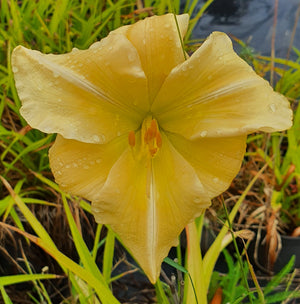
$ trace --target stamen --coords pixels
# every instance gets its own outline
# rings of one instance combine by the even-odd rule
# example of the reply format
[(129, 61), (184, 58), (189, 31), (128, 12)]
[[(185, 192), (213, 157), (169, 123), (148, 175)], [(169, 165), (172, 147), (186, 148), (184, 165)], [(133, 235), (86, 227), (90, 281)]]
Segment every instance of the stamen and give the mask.
[(130, 131), (128, 135), (128, 141), (130, 146), (133, 147), (134, 147), (136, 142), (135, 139), (135, 133), (134, 131)]
[(141, 159), (145, 157), (149, 160), (154, 157), (155, 157), (159, 150), (162, 146), (162, 137), (156, 120), (150, 116), (149, 116), (144, 119), (142, 124), (141, 131), (137, 132), (141, 135), (137, 139), (134, 131), (129, 132), (128, 137), (128, 142), (131, 148), (135, 148), (132, 151), (135, 158), (139, 158)]
[(144, 134), (144, 142), (147, 146), (150, 154), (153, 158), (158, 151), (160, 147), (161, 149), (162, 144), (162, 140), (161, 135), (158, 128), (157, 121), (154, 119), (153, 118), (150, 122), (148, 119), (148, 126)]
[(162, 144), (162, 138), (160, 133), (158, 131), (156, 134), (156, 144), (158, 148), (161, 148)]

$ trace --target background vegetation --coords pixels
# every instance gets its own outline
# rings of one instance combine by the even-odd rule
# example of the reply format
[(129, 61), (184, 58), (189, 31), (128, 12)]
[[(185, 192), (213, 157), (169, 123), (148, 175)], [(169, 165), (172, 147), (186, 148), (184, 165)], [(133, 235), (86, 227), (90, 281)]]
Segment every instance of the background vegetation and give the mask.
[[(46, 135), (29, 127), (19, 113), (20, 101), (16, 92), (10, 62), (11, 51), (19, 44), (48, 53), (67, 53), (74, 47), (84, 49), (94, 42), (106, 36), (111, 30), (126, 24), (131, 24), (144, 17), (167, 12), (187, 12), (192, 16), (185, 44), (188, 52), (198, 48), (200, 41), (191, 41), (191, 34), (194, 26), (205, 10), (214, 1), (208, 1), (200, 10), (196, 1), (189, 0), (182, 6), (180, 1), (86, 0), (54, 0), (34, 1), (0, 0), (0, 173), (1, 177), (0, 188), (0, 289), (3, 303), (118, 303), (113, 294), (123, 303), (180, 303), (184, 300), (181, 279), (186, 271), (176, 264), (164, 277), (164, 281), (152, 286), (124, 250), (112, 232), (94, 222), (88, 202), (63, 192), (53, 181), (48, 160), (48, 151), (56, 135)], [(287, 59), (259, 57), (242, 42), (237, 40), (241, 47), (241, 56), (251, 64), (259, 74), (272, 80), (275, 89), (288, 97), (295, 112), (294, 127), (285, 133), (277, 133), (270, 135), (256, 134), (248, 138), (248, 150), (241, 172), (228, 191), (214, 202), (213, 208), (208, 211), (206, 222), (209, 227), (214, 223), (221, 223), (226, 217), (220, 202), (224, 201), (229, 208), (235, 204), (258, 171), (266, 164), (266, 168), (245, 198), (233, 228), (238, 229), (242, 225), (248, 227), (263, 226), (271, 241), (278, 237), (277, 231), (284, 233), (293, 233), (300, 224), (300, 111), (298, 105), (300, 93), (300, 51), (292, 49), (299, 58), (293, 61)], [(240, 303), (251, 290), (243, 287), (241, 273), (235, 270), (240, 267), (227, 254), (226, 259), (229, 270), (227, 277), (214, 273), (208, 298), (213, 299), (217, 285), (222, 287), (223, 303)], [(263, 290), (267, 304), (292, 298), (297, 274), (287, 275), (293, 268), (293, 261)], [(273, 292), (282, 281), (286, 282), (282, 292)], [(179, 247), (176, 254), (179, 264), (183, 264)], [(232, 294), (232, 281), (241, 286)], [(256, 293), (253, 297), (253, 303), (261, 303)], [(277, 229), (272, 229), (267, 225), (271, 220)], [(170, 274), (177, 271), (177, 279)], [(247, 262), (244, 270), (248, 272)]]

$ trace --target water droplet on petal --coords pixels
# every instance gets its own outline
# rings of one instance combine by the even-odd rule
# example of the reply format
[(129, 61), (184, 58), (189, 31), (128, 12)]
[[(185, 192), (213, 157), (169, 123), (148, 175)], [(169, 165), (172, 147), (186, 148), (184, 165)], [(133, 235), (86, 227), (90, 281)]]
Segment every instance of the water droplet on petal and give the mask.
[(134, 54), (128, 54), (128, 60), (131, 62), (133, 62), (135, 58)]
[(100, 143), (100, 139), (98, 135), (93, 135), (92, 137), (93, 141), (98, 143), (99, 141)]
[(195, 197), (194, 200), (195, 203), (200, 203), (201, 201), (202, 200), (198, 197)]
[(202, 137), (206, 137), (208, 133), (208, 131), (204, 130), (200, 133), (201, 138)]
[(210, 75), (206, 78), (209, 80), (213, 79), (212, 78), (212, 75)]
[(70, 168), (70, 165), (66, 165), (65, 168), (68, 169)]
[(13, 73), (17, 73), (19, 70), (17, 67), (13, 66), (12, 69)]
[(96, 162), (97, 164), (101, 163), (101, 159), (97, 159)]
[(87, 165), (83, 166), (83, 169), (87, 169), (86, 170), (90, 168), (88, 167), (90, 166)]
[(218, 179), (220, 178), (214, 177), (213, 180), (214, 183), (219, 183), (220, 180)]
[(269, 105), (269, 109), (273, 114), (275, 112), (277, 108), (275, 104), (273, 103)]

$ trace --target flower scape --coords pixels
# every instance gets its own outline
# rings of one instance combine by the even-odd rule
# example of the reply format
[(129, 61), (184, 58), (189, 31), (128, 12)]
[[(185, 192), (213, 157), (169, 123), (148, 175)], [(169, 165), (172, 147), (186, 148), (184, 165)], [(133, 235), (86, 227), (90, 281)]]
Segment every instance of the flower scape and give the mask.
[[(288, 129), (292, 123), (292, 113), (287, 99), (278, 93), (233, 51), (231, 40), (222, 32), (213, 32), (199, 48), (186, 61), (173, 13), (161, 16), (154, 16), (113, 31), (109, 35), (86, 50), (73, 49), (70, 53), (61, 55), (45, 54), (19, 46), (13, 51), (12, 64), (17, 91), (22, 103), (21, 114), (32, 127), (47, 133), (58, 133), (57, 137), (49, 152), (50, 164), (56, 181), (62, 189), (92, 201), (92, 211), (97, 222), (109, 225), (136, 259), (152, 283), (159, 277), (161, 264), (171, 247), (177, 244), (179, 235), (186, 225), (200, 215), (210, 204), (210, 200), (227, 189), (240, 168), (245, 151), (247, 134), (258, 131), (272, 132)], [(186, 14), (176, 16), (181, 37), (186, 33), (190, 17)]]

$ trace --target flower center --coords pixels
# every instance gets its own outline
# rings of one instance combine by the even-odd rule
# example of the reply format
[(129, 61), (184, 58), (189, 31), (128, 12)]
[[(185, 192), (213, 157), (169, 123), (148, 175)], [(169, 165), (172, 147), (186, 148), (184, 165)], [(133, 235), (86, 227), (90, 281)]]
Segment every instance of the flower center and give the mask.
[(129, 144), (132, 148), (136, 148), (136, 144), (140, 144), (141, 153), (144, 154), (145, 152), (152, 157), (154, 157), (162, 145), (162, 139), (158, 126), (156, 119), (152, 118), (152, 116), (149, 116), (144, 119), (140, 133), (140, 140), (136, 143), (136, 139), (135, 132), (133, 131), (129, 132), (128, 139)]

